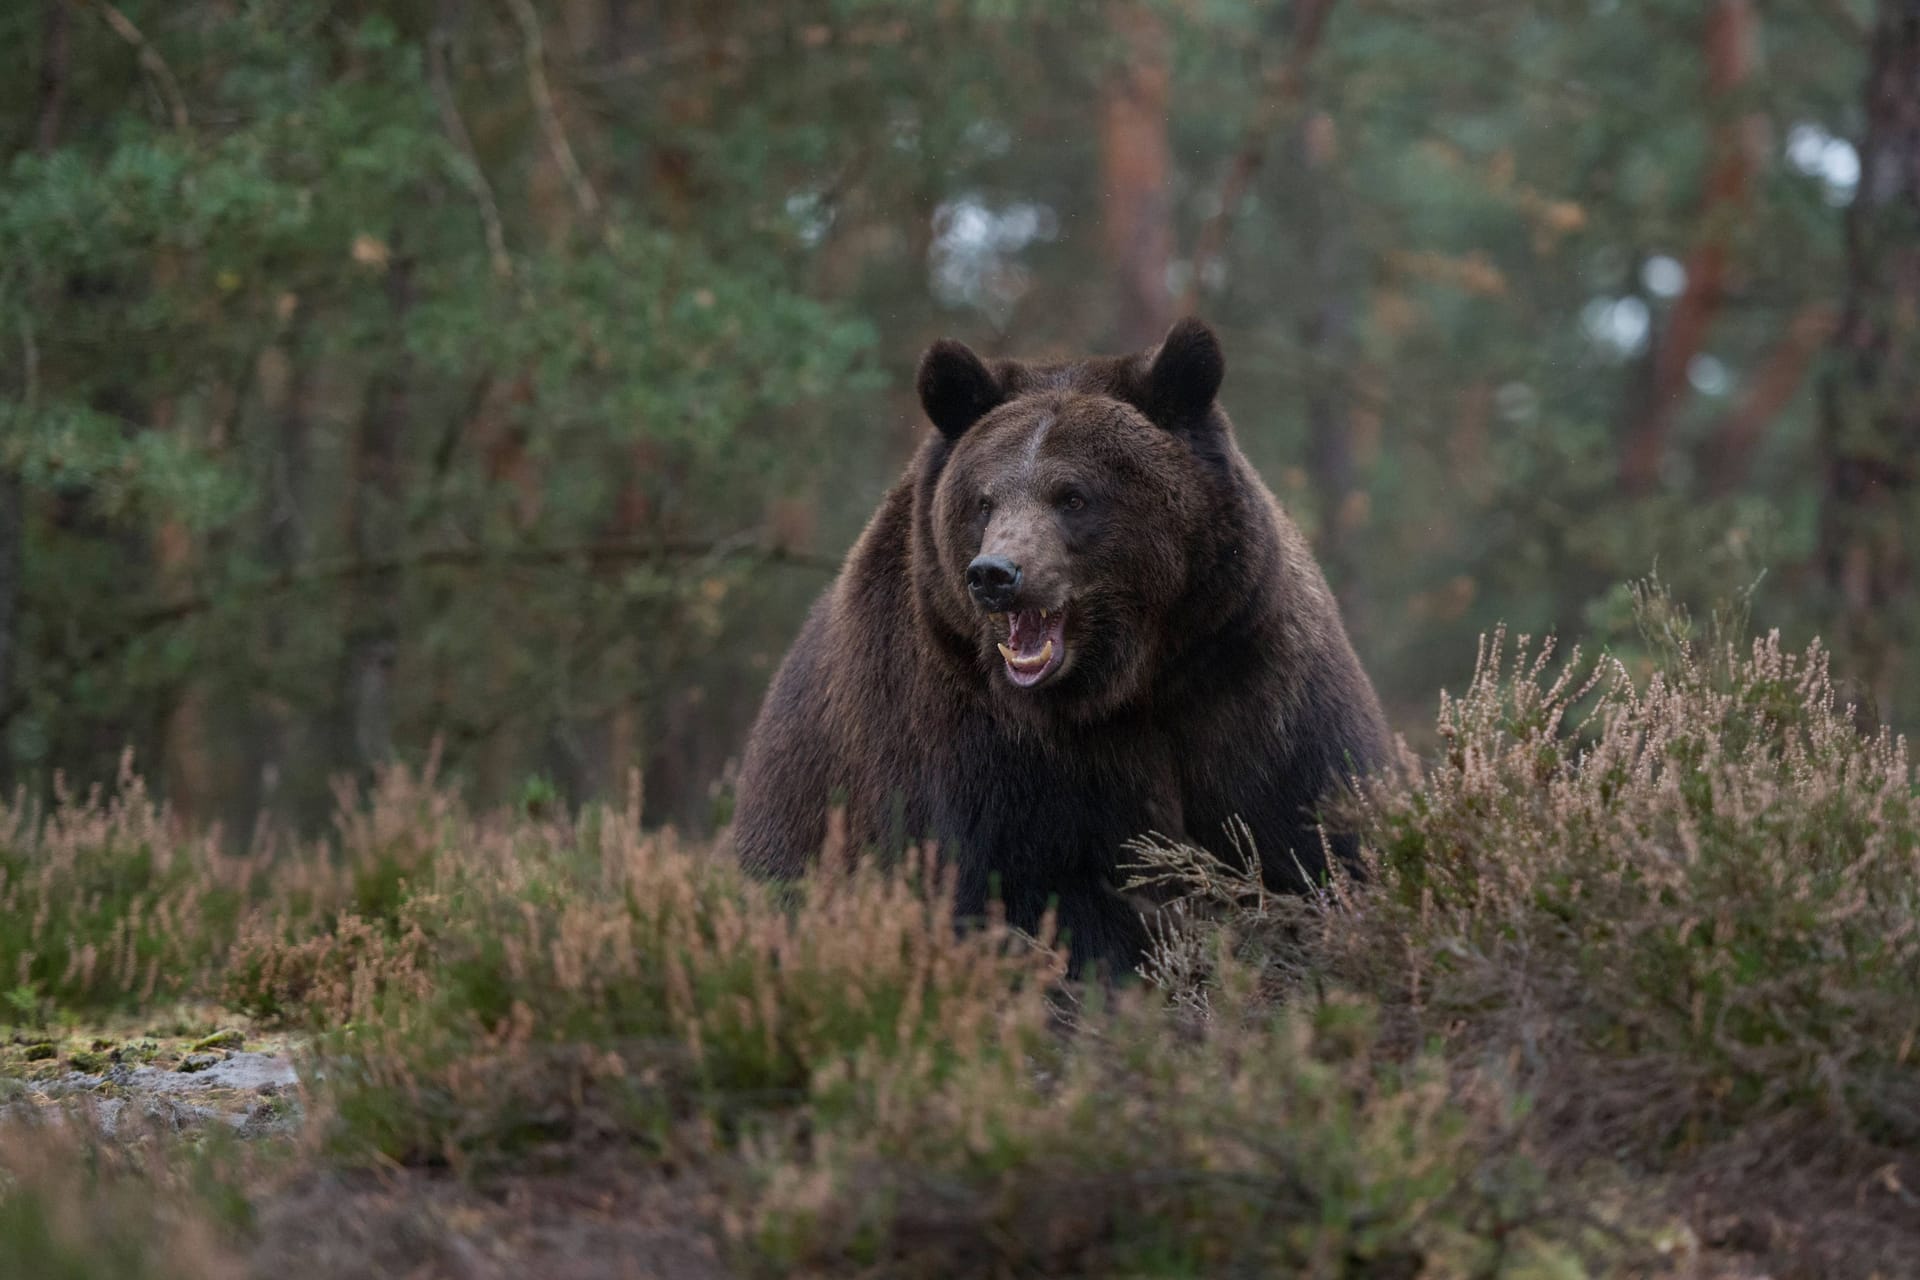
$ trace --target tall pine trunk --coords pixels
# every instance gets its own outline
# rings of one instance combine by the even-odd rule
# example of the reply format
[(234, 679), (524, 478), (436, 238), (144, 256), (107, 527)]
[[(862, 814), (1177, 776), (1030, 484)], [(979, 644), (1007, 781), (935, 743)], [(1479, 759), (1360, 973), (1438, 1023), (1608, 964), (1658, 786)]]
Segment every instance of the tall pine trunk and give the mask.
[(1764, 157), (1766, 120), (1756, 113), (1735, 114), (1758, 66), (1759, 18), (1753, 0), (1716, 0), (1705, 12), (1703, 57), (1710, 128), (1710, 165), (1704, 180), (1699, 217), (1699, 239), (1686, 258), (1686, 286), (1649, 349), (1643, 384), (1635, 389), (1620, 455), (1620, 486), (1629, 494), (1646, 494), (1657, 487), (1678, 416), (1688, 399), (1690, 373), (1726, 303), (1735, 272), (1734, 249), (1738, 228), (1750, 218), (1756, 177)]
[(338, 695), (339, 721), (336, 761), (363, 779), (392, 754), (392, 674), (399, 643), (398, 597), (400, 572), (390, 565), (403, 532), (402, 443), (410, 414), (411, 364), (405, 348), (405, 331), (413, 300), (412, 264), (405, 257), (395, 257), (386, 271), (389, 341), (369, 384), (353, 449), (348, 499), (348, 540), (353, 556), (364, 565), (387, 558), (389, 566), (355, 575), (347, 603), (346, 632)]
[(1122, 348), (1144, 347), (1160, 340), (1172, 319), (1173, 300), (1167, 279), (1173, 244), (1170, 183), (1172, 166), (1167, 124), (1171, 74), (1165, 25), (1147, 6), (1133, 2), (1118, 11), (1117, 19), (1126, 59), (1114, 68), (1103, 103), (1102, 164), (1104, 183), (1104, 225), (1108, 252), (1119, 283), (1116, 333)]
[(1352, 408), (1346, 386), (1358, 360), (1354, 323), (1357, 294), (1337, 163), (1337, 133), (1331, 116), (1315, 111), (1294, 132), (1298, 244), (1309, 289), (1300, 321), (1301, 348), (1308, 366), (1304, 375), (1308, 475), (1324, 511), (1314, 538), (1316, 554), (1338, 597), (1349, 633), (1362, 645), (1369, 621), (1362, 572), (1353, 539), (1368, 518), (1368, 502), (1354, 448)]
[[(289, 299), (285, 327), (276, 343), (263, 353), (258, 374), (265, 425), (272, 442), (260, 532), (262, 560), (275, 576), (290, 581), (307, 556), (312, 459), (312, 419), (316, 357), (309, 344), (310, 308), (297, 299)], [(303, 721), (283, 691), (282, 679), (289, 649), (297, 643), (298, 633), (283, 610), (271, 610), (262, 621), (264, 687), (255, 693), (253, 709), (257, 750), (253, 783), (255, 807), (260, 813), (303, 818), (316, 817), (326, 792), (298, 778), (310, 762)]]
[[(22, 592), (23, 548), (25, 529), (23, 486), (16, 475), (0, 469), (0, 709), (11, 706), (17, 663), (16, 623), (19, 599)], [(4, 721), (0, 721), (0, 789), (11, 789), (13, 779)]]
[(1901, 677), (1904, 658), (1920, 636), (1912, 594), (1920, 531), (1920, 513), (1915, 500), (1920, 474), (1920, 0), (1880, 0), (1872, 40), (1859, 185), (1847, 221), (1848, 292), (1823, 389), (1821, 436), (1826, 488), (1820, 531), (1820, 565), (1836, 604), (1832, 641), (1843, 668), (1886, 710)]
[[(21, 478), (0, 463), (0, 795), (14, 783), (11, 751), (8, 744), (6, 709), (14, 706), (15, 682), (19, 679), (18, 636), (17, 629), (23, 592), (26, 527), (26, 493)], [(47, 0), (43, 3), (33, 142), (34, 150), (46, 156), (58, 146), (66, 103), (71, 61), (71, 17), (65, 0)], [(28, 366), (22, 370), (21, 401), (30, 409), (35, 390), (37, 354), (30, 350), (24, 357)]]

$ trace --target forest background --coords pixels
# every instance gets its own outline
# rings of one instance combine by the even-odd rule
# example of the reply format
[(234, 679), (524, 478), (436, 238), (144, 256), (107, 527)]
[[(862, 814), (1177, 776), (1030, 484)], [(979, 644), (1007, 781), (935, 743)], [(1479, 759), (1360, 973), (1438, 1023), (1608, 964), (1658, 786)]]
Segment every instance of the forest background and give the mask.
[(1466, 680), (1481, 630), (1563, 631), (1632, 656), (1629, 581), (1655, 568), (1683, 600), (1752, 593), (1756, 621), (1828, 643), (1848, 696), (1896, 727), (1920, 725), (1914, 577), (1920, 522), (1920, 16), (1917, 0), (976, 0), (741, 3), (736, 0), (26, 0), (0, 7), (0, 167), (0, 788), (110, 778), (126, 750), (183, 819), (245, 834), (267, 815), (310, 824), (332, 811), (332, 786), (430, 755), (475, 804), (618, 797), (638, 770), (648, 819), (706, 832), (726, 820), (731, 769), (762, 688), (807, 606), (924, 430), (909, 381), (920, 348), (950, 334), (990, 354), (1048, 357), (1145, 346), (1188, 310), (1219, 326), (1231, 366), (1223, 398), (1247, 451), (1311, 537), (1398, 725), (1419, 741), (1439, 690)]

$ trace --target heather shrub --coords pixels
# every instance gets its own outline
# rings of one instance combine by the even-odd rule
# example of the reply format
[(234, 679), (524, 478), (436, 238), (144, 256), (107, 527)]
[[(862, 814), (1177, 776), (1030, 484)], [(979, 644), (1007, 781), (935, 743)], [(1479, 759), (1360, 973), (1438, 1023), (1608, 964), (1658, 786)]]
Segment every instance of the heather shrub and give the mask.
[(276, 863), (271, 890), (239, 922), (217, 992), (224, 1004), (261, 1020), (322, 1028), (349, 1021), (365, 1011), (376, 994), (416, 971), (423, 948), (444, 921), (445, 897), (468, 867), (457, 854), (476, 825), (451, 791), (437, 784), (437, 762), (431, 759), (418, 772), (398, 765), (383, 771), (367, 797), (339, 792), (333, 841)]
[(952, 924), (951, 888), (929, 865), (920, 876), (895, 877), (852, 862), (821, 874), (792, 908), (709, 853), (682, 849), (670, 834), (642, 834), (632, 814), (597, 812), (575, 825), (470, 826), (447, 843), (412, 890), (403, 915), (417, 940), (403, 962), (374, 975), (357, 968), (320, 1049), (336, 1140), (348, 1151), (468, 1165), (554, 1141), (616, 1135), (656, 1146), (729, 1133), (747, 1115), (804, 1101), (816, 1070), (848, 1054), (919, 1055), (944, 1070), (1010, 1053), (1042, 1027), (1044, 989), (1059, 976), (1059, 958), (998, 926), (960, 932)]
[[(1780, 1261), (1780, 1275), (1872, 1274), (1913, 1245), (1908, 1188), (1919, 1178), (1920, 794), (1903, 741), (1861, 732), (1835, 696), (1823, 651), (1736, 639), (1724, 617), (1701, 632), (1657, 592), (1642, 594), (1645, 648), (1593, 662), (1498, 633), (1484, 641), (1474, 681), (1440, 706), (1437, 751), (1365, 786), (1344, 816), (1366, 833), (1367, 871), (1302, 897), (1270, 894), (1237, 863), (1154, 838), (1136, 846), (1140, 887), (1165, 904), (1143, 980), (1113, 988), (1069, 983), (1047, 938), (952, 922), (952, 885), (930, 855), (887, 870), (831, 846), (806, 883), (780, 890), (745, 879), (721, 850), (640, 829), (637, 807), (472, 814), (427, 769), (388, 771), (367, 797), (345, 796), (330, 840), (238, 857), (183, 831), (130, 777), (115, 791), (0, 817), (0, 949), (16, 1013), (132, 1009), (213, 994), (252, 1017), (300, 1024), (310, 1087), (297, 1168), (373, 1167), (463, 1196), (538, 1171), (617, 1166), (693, 1214), (687, 1232), (717, 1232), (737, 1269), (774, 1274), (1270, 1274), (1446, 1277), (1710, 1274), (1717, 1249)], [(139, 1239), (205, 1241), (207, 1198), (182, 1197), (176, 1173), (120, 1161), (120, 1146), (0, 1127), (0, 1274), (170, 1274), (171, 1252), (129, 1253)], [(20, 1057), (58, 1071), (52, 1040), (23, 1044)], [(132, 1224), (87, 1238), (76, 1211)], [(420, 1166), (452, 1166), (480, 1183), (420, 1176)]]
[(1216, 986), (1205, 1027), (1181, 1029), (1160, 1002), (1133, 992), (1080, 1018), (1070, 1047), (1044, 1064), (1000, 1054), (939, 1075), (915, 1058), (854, 1054), (815, 1074), (813, 1110), (749, 1144), (748, 1174), (729, 1224), (767, 1274), (1279, 1274), (1309, 1276), (1585, 1275), (1580, 1227), (1550, 1206), (1534, 1166), (1518, 1147), (1514, 1100), (1487, 1082), (1455, 1083), (1436, 1056), (1400, 1063), (1378, 1057), (1375, 1012), (1367, 1002), (1336, 996), (1277, 1010), (1260, 998), (1251, 974), (1229, 958), (1215, 968)]
[(229, 855), (213, 835), (185, 835), (133, 774), (124, 770), (118, 787), (77, 796), (61, 793), (57, 804), (44, 810), (23, 802), (0, 809), (0, 981), (10, 993), (2, 1020), (38, 1020), (56, 1007), (74, 1009), (132, 1008), (196, 992), (230, 943), (248, 901), (261, 890), (268, 854)]
[[(1886, 734), (1862, 735), (1835, 696), (1823, 650), (1788, 651), (1775, 634), (1741, 645), (1719, 624), (1702, 637), (1657, 591), (1641, 599), (1648, 637), (1665, 657), (1638, 680), (1620, 661), (1554, 663), (1552, 646), (1488, 638), (1469, 688), (1440, 706), (1440, 751), (1427, 767), (1368, 789), (1358, 809), (1374, 850), (1369, 882), (1336, 884), (1311, 901), (1277, 902), (1192, 850), (1144, 845), (1145, 875), (1228, 907), (1279, 992), (1329, 980), (1352, 984), (1383, 1001), (1394, 1034), (1410, 1046), (1438, 1037), (1453, 1055), (1512, 1061), (1553, 1122), (1604, 1146), (1656, 1153), (1710, 1141), (1754, 1122), (1806, 1120), (1873, 1143), (1920, 1140), (1920, 1003), (1920, 813), (1906, 743)], [(1203, 998), (1210, 977), (1178, 938), (1162, 949), (1158, 968), (1189, 1001)]]
[(639, 828), (631, 811), (592, 811), (577, 821), (451, 821), (407, 880), (399, 945), (355, 915), (328, 937), (333, 994), (318, 1001), (317, 1089), (332, 1150), (350, 1160), (387, 1158), (487, 1173), (512, 1160), (563, 1160), (610, 1141), (647, 1160), (719, 1171), (740, 1262), (776, 1271), (861, 1264), (938, 1274), (955, 1267), (1282, 1267), (1319, 1275), (1493, 1275), (1518, 1260), (1572, 1259), (1566, 1227), (1549, 1213), (1512, 1125), (1514, 1101), (1493, 1084), (1458, 1086), (1437, 1057), (1401, 1062), (1380, 1056), (1372, 1005), (1342, 998), (1276, 1011), (1250, 979), (1215, 994), (1204, 1018), (1173, 1017), (1156, 995), (1069, 988), (1057, 953), (996, 923), (956, 929), (949, 881), (930, 859), (888, 871), (830, 848), (820, 872), (791, 896), (743, 878), (728, 861)]

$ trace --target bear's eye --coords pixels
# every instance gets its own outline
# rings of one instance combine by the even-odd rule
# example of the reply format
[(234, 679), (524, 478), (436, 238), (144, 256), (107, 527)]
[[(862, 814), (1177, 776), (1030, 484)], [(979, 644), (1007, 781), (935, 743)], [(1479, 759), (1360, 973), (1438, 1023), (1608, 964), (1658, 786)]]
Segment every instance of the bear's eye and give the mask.
[(993, 508), (993, 503), (990, 497), (984, 495), (979, 498), (978, 509), (979, 513), (983, 515), (987, 515), (991, 513)]
[(1087, 504), (1086, 498), (1081, 493), (1070, 491), (1061, 496), (1058, 503), (1062, 510), (1070, 512), (1077, 512), (1083, 510)]

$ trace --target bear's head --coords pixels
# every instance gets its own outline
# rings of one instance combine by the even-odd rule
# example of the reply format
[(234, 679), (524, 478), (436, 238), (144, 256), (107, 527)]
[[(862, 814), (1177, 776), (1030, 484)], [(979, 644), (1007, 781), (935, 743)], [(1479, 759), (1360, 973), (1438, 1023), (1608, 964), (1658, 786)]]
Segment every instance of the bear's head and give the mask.
[(1216, 335), (1197, 319), (1178, 322), (1158, 347), (1136, 355), (1048, 365), (984, 360), (958, 341), (937, 342), (921, 360), (917, 381), (921, 402), (937, 431), (921, 487), (921, 596), (925, 615), (1010, 710), (1090, 719), (1138, 702), (1171, 658), (1194, 587), (1197, 562), (1213, 556), (1223, 497), (1232, 495), (1230, 428), (1214, 402), (1225, 368)]

